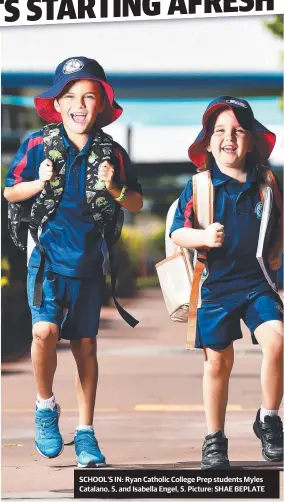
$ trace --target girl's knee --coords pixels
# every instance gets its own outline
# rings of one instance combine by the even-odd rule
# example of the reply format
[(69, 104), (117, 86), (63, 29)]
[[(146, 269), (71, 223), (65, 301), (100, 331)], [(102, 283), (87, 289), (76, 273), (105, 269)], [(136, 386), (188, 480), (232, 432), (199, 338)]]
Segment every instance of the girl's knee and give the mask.
[(282, 360), (283, 360), (283, 338), (282, 336), (278, 336), (272, 341), (274, 342), (270, 344), (265, 348), (263, 350), (264, 356), (268, 357), (269, 359)]
[(205, 361), (204, 366), (204, 372), (209, 376), (213, 378), (217, 378), (226, 375), (230, 374), (232, 368), (232, 364), (224, 363), (225, 362), (220, 359), (216, 359), (218, 360), (209, 360)]
[(230, 374), (232, 369), (234, 360), (234, 356), (233, 347), (231, 346), (221, 351), (215, 351), (211, 349), (206, 348), (206, 358), (204, 364), (204, 369), (205, 373), (206, 373), (212, 377), (219, 377), (226, 374)]

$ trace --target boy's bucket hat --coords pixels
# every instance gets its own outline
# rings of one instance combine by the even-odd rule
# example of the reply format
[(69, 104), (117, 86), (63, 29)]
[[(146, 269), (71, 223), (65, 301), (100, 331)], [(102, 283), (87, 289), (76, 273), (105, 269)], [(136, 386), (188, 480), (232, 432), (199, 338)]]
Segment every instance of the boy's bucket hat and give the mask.
[(122, 108), (118, 105), (114, 99), (114, 91), (110, 84), (107, 82), (105, 73), (103, 69), (97, 61), (84, 57), (73, 57), (65, 60), (57, 66), (52, 86), (47, 90), (41, 94), (35, 97), (34, 101), (37, 112), (46, 122), (62, 122), (61, 115), (55, 110), (53, 102), (55, 98), (59, 95), (67, 84), (73, 81), (84, 79), (93, 80), (100, 83), (104, 90), (105, 94), (105, 105), (103, 111), (97, 116), (96, 125), (100, 128), (108, 125), (115, 121), (122, 113)]
[(274, 133), (270, 131), (254, 118), (253, 112), (249, 104), (246, 100), (230, 96), (220, 96), (209, 104), (203, 116), (202, 125), (203, 123), (203, 128), (192, 145), (189, 147), (188, 154), (191, 161), (199, 168), (203, 168), (207, 157), (207, 153), (205, 150), (205, 141), (207, 137), (208, 130), (207, 129), (209, 119), (216, 110), (232, 109), (242, 127), (254, 133), (257, 141), (256, 148), (262, 160), (267, 160), (270, 156), (275, 145), (276, 137)]

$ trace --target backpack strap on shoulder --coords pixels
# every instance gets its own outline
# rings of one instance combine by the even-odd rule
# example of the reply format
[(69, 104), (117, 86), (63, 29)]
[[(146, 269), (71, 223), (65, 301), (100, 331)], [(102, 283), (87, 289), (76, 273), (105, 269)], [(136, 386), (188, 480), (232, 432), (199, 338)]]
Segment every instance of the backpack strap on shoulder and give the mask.
[(64, 189), (65, 179), (65, 159), (63, 142), (59, 124), (48, 124), (42, 128), (43, 136), (43, 144), (45, 157), (50, 159), (54, 163), (56, 174), (56, 179), (51, 181), (46, 181), (44, 188), (36, 201), (31, 208), (31, 215), (29, 225), (30, 233), (40, 253), (40, 265), (36, 275), (33, 305), (41, 305), (42, 301), (42, 288), (46, 254), (39, 241), (38, 232), (39, 228), (48, 220), (50, 216), (55, 210), (60, 201)]
[[(208, 170), (192, 176), (193, 190), (194, 229), (204, 229), (213, 223), (214, 201), (214, 191), (210, 171)], [(195, 344), (197, 317), (197, 310), (201, 278), (206, 265), (207, 256), (208, 250), (205, 248), (197, 251), (196, 262), (194, 267), (194, 271), (190, 297), (189, 304), (188, 326), (187, 333), (187, 349), (193, 349)]]

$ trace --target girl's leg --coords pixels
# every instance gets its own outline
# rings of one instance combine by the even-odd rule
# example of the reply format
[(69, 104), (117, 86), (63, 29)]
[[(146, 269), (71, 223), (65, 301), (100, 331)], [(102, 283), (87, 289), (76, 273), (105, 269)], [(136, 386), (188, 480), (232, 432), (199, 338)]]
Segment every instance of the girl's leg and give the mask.
[(283, 428), (281, 419), (278, 415), (278, 410), (280, 406), (283, 394), (283, 346), (282, 323), (278, 320), (272, 320), (263, 323), (255, 329), (255, 335), (263, 351), (263, 358), (261, 372), (262, 400), (262, 409), (258, 410), (255, 422), (254, 421), (253, 429), (257, 437), (261, 440), (262, 446), (262, 454), (265, 460), (272, 461), (283, 461)]
[(278, 410), (280, 406), (283, 394), (283, 327), (281, 321), (275, 321), (268, 321), (260, 325), (255, 331), (255, 336), (262, 349), (263, 357), (261, 371), (262, 401), (263, 407), (270, 410)]
[(203, 395), (208, 433), (209, 434), (213, 433), (219, 430), (224, 432), (225, 418), (226, 409), (228, 397), (229, 379), (233, 365), (234, 357), (233, 343), (230, 346), (223, 350), (213, 350), (207, 347), (204, 348), (205, 359), (204, 366), (203, 389)]

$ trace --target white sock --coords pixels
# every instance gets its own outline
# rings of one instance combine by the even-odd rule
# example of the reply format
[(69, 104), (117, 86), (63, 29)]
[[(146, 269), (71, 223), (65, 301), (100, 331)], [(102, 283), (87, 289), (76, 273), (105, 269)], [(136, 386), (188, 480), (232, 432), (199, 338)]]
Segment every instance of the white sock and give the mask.
[(86, 430), (93, 431), (94, 429), (95, 428), (91, 425), (79, 425), (76, 427), (76, 431), (82, 430)]
[(42, 399), (37, 393), (36, 404), (37, 408), (40, 409), (50, 409), (53, 411), (54, 407), (55, 409), (56, 403), (55, 396), (53, 395), (48, 399)]
[(261, 422), (265, 422), (264, 421), (265, 416), (277, 416), (278, 414), (278, 410), (273, 410), (265, 409), (261, 404), (260, 413), (260, 418)]

